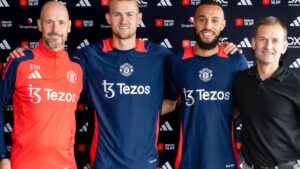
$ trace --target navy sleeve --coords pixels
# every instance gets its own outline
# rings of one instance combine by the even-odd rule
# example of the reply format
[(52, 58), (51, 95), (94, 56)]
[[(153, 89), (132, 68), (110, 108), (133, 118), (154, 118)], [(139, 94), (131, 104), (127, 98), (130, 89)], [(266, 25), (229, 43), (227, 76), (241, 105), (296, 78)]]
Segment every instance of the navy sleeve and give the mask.
[(84, 51), (81, 49), (74, 51), (74, 55), (80, 59), (80, 63), (83, 70), (83, 89), (80, 96), (80, 100), (84, 102), (85, 104), (88, 103), (88, 87), (87, 78), (87, 74), (86, 70), (87, 70), (85, 65), (86, 65), (84, 60), (86, 57)]
[(248, 67), (248, 63), (246, 58), (244, 54), (240, 54), (241, 56), (241, 58), (238, 66), (238, 70), (242, 71), (243, 70), (247, 69)]
[(8, 158), (8, 153), (5, 142), (4, 133), (4, 108), (5, 106), (9, 101), (10, 100), (15, 89), (16, 74), (17, 70), (18, 62), (16, 58), (15, 60), (8, 62), (8, 63), (3, 71), (0, 83), (0, 160), (7, 158)]

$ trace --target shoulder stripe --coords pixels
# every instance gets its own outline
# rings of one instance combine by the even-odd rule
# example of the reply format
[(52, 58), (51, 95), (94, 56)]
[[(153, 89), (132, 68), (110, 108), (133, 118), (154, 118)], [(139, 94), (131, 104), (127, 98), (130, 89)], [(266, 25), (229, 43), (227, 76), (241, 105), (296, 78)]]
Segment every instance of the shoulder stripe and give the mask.
[(193, 48), (192, 47), (188, 47), (184, 49), (184, 53), (182, 57), (182, 61), (183, 60), (194, 57), (195, 53), (194, 55)]
[(146, 47), (145, 49), (145, 44), (143, 40), (139, 39), (136, 39), (136, 48), (135, 46), (136, 51), (141, 52), (142, 52), (146, 53), (147, 51)]
[[(102, 41), (103, 45), (103, 47), (102, 51), (104, 52), (108, 52), (113, 50), (113, 48), (112, 39), (110, 38), (108, 39), (106, 39)], [(147, 49), (146, 49), (144, 41), (140, 39), (136, 39), (136, 43), (135, 50), (139, 52), (147, 52)]]
[(103, 42), (103, 47), (102, 51), (104, 52), (108, 52), (113, 50), (113, 47), (111, 42), (111, 38), (107, 39), (105, 39), (101, 42)]
[(7, 63), (6, 66), (5, 66), (1, 76), (2, 76), (2, 80), (4, 79), (8, 69), (10, 68), (13, 63), (16, 63), (16, 66), (22, 61), (30, 59), (33, 59), (34, 56), (31, 50), (27, 50), (25, 51), (24, 52), (25, 56), (22, 56), (19, 58), (10, 59)]
[(225, 44), (221, 44), (220, 46), (219, 44), (219, 50), (217, 55), (223, 58), (228, 58), (228, 53), (227, 55), (224, 51), (226, 45)]

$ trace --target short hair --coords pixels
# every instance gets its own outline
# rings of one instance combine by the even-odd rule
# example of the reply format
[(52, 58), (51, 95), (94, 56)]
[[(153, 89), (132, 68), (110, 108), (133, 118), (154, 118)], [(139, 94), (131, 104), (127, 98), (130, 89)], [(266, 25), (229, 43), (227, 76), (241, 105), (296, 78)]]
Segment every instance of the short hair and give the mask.
[(212, 5), (220, 7), (222, 9), (224, 16), (225, 19), (225, 13), (223, 8), (220, 3), (216, 2), (212, 0), (204, 0), (199, 4), (198, 5), (196, 8), (195, 13), (199, 7), (205, 5)]
[(135, 1), (136, 3), (136, 5), (139, 13), (139, 4), (138, 0), (110, 0), (109, 3), (108, 7), (110, 11), (111, 5), (114, 1)]
[(280, 19), (274, 16), (270, 16), (262, 18), (257, 22), (257, 23), (254, 28), (254, 29), (253, 37), (256, 37), (257, 33), (258, 30), (260, 26), (267, 25), (272, 25), (279, 24), (282, 28), (284, 32), (284, 40), (288, 39), (287, 38), (287, 28), (284, 22)]

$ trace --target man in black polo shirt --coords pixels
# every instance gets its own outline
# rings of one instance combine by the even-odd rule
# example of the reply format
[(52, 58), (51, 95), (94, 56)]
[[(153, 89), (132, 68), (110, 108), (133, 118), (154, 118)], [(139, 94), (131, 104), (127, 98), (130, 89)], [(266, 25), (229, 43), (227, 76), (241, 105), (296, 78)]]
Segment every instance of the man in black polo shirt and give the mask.
[(280, 61), (281, 54), (284, 54), (288, 46), (287, 39), (287, 29), (284, 23), (277, 18), (272, 16), (261, 19), (255, 27), (252, 43), (256, 59), (256, 65), (249, 69), (240, 73), (236, 78), (234, 82), (233, 93), (235, 103), (238, 108), (242, 118), (243, 125), (241, 134), (242, 146), (242, 152), (245, 159), (245, 163), (242, 169), (300, 169), (299, 161), (300, 157), (300, 76), (285, 68)]

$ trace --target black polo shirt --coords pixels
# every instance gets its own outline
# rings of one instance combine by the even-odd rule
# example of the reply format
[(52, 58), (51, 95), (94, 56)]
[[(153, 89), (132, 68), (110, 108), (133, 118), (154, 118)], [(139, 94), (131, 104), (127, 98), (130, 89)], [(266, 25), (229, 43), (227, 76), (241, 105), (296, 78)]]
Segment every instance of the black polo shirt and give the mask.
[(255, 66), (238, 74), (234, 82), (233, 93), (233, 97), (236, 105), (239, 108), (243, 124), (241, 133), (242, 147), (242, 152), (245, 158), (249, 163), (261, 166), (274, 166), (281, 162), (283, 162), (300, 159), (300, 76), (284, 67), (280, 64), (280, 68), (275, 72), (273, 76), (263, 81), (259, 77)]

